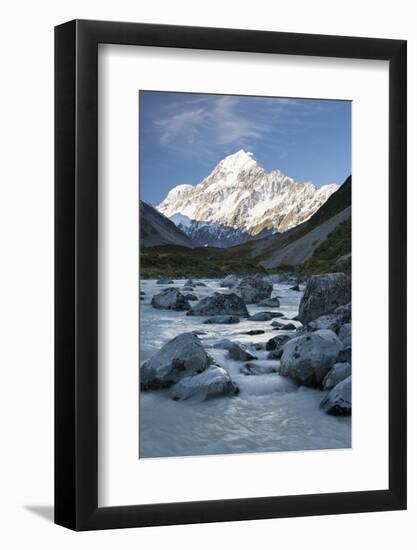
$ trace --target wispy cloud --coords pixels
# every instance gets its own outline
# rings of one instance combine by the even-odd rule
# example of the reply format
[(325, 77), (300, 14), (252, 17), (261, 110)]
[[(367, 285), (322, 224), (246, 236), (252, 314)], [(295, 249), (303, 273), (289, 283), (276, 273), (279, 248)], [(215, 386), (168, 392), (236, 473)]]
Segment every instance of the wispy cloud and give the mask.
[[(180, 153), (185, 157), (198, 157), (210, 161), (227, 151), (231, 152), (239, 148), (255, 148), (258, 143), (273, 135), (275, 148), (279, 149), (281, 144), (283, 153), (291, 135), (317, 123), (314, 119), (314, 103), (290, 98), (247, 98), (240, 96), (192, 94), (167, 94), (167, 101), (153, 114), (150, 129), (156, 140), (164, 147)], [(320, 105), (320, 109), (326, 108)]]

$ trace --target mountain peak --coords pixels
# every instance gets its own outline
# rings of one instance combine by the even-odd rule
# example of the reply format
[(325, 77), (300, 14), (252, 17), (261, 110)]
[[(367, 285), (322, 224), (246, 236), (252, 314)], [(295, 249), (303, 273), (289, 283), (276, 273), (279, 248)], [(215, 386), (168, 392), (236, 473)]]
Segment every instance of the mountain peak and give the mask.
[(232, 154), (227, 156), (222, 160), (221, 160), (217, 166), (228, 172), (238, 172), (249, 169), (257, 165), (256, 161), (253, 157), (253, 153), (241, 149), (236, 152)]

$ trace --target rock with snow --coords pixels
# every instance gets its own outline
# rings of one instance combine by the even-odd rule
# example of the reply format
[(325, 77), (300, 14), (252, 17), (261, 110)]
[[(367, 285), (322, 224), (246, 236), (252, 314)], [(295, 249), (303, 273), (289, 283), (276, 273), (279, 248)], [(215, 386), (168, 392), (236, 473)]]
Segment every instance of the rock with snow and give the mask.
[(151, 304), (154, 308), (159, 309), (163, 309), (179, 311), (184, 311), (189, 310), (191, 306), (185, 297), (181, 294), (177, 288), (167, 288), (152, 297)]
[(339, 187), (335, 185), (325, 185), (319, 188), (308, 182), (298, 183), (278, 170), (267, 172), (258, 164), (251, 153), (241, 150), (222, 160), (204, 180), (196, 186), (182, 185), (172, 188), (166, 198), (156, 207), (160, 212), (176, 223), (179, 228), (190, 236), (194, 222), (203, 222), (203, 230), (210, 224), (216, 232), (216, 241), (221, 243), (221, 232), (227, 229), (243, 231), (254, 236), (265, 230), (283, 232), (303, 222), (313, 215)]
[(268, 340), (266, 344), (266, 349), (267, 351), (278, 350), (282, 348), (286, 343), (292, 339), (292, 337), (288, 335), (278, 335)]
[(271, 374), (277, 372), (277, 367), (272, 365), (265, 364), (259, 363), (247, 363), (239, 368), (239, 372), (247, 376), (258, 375)]
[(170, 284), (174, 284), (174, 281), (170, 279), (164, 278), (162, 278), (157, 280), (157, 284), (160, 285)]
[(187, 314), (193, 316), (203, 316), (226, 315), (234, 315), (248, 317), (248, 311), (244, 302), (241, 297), (234, 293), (224, 294), (217, 292), (212, 295), (206, 297), (200, 300), (198, 304), (193, 307)]
[(329, 330), (319, 330), (315, 332), (308, 332), (294, 338), (285, 344), (281, 359), (280, 374), (291, 378), (298, 383), (302, 385), (314, 387), (319, 387), (323, 379), (335, 363), (339, 352), (343, 347), (337, 335), (333, 332)]
[(249, 361), (257, 359), (257, 357), (248, 352), (242, 345), (235, 343), (233, 343), (228, 349), (228, 355), (232, 360), (239, 361)]
[(350, 416), (352, 410), (351, 387), (351, 375), (340, 382), (325, 396), (320, 405), (325, 410), (327, 414), (338, 416)]
[(351, 347), (351, 323), (344, 323), (340, 328), (338, 334), (340, 340), (345, 348), (347, 347)]
[(166, 388), (177, 382), (184, 377), (201, 373), (212, 364), (213, 360), (205, 351), (198, 337), (192, 333), (183, 333), (168, 342), (148, 360), (143, 363), (140, 368), (140, 385), (142, 390), (146, 390)]
[(326, 274), (313, 276), (309, 279), (299, 305), (299, 318), (303, 325), (305, 325), (323, 315), (331, 313), (339, 306), (346, 304), (351, 301), (351, 279), (343, 273), (330, 273)]
[(351, 365), (348, 363), (335, 363), (335, 364), (323, 379), (322, 386), (324, 390), (330, 390), (340, 382), (349, 376), (351, 376)]
[(216, 315), (208, 318), (202, 323), (205, 324), (236, 324), (240, 322), (240, 318), (238, 316), (234, 315)]
[[(267, 307), (280, 307), (280, 299), (277, 295), (277, 297), (273, 297), (262, 300), (259, 303), (258, 301), (258, 306)], [(278, 315), (280, 316), (284, 315), (282, 313)]]
[(255, 274), (243, 278), (236, 287), (236, 291), (239, 293), (246, 304), (256, 304), (263, 300), (270, 298), (274, 286), (260, 274)]
[(230, 395), (234, 395), (238, 393), (238, 388), (232, 380), (226, 370), (216, 365), (212, 365), (200, 374), (185, 377), (170, 388), (169, 394), (172, 399), (177, 400), (184, 400), (192, 398), (200, 400), (204, 400), (210, 398)]

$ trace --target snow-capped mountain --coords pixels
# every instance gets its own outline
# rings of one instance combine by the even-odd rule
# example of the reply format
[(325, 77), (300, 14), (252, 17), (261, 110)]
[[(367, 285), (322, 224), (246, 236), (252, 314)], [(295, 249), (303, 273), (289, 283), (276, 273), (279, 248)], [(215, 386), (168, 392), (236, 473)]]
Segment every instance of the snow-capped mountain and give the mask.
[(225, 247), (234, 246), (250, 240), (256, 239), (272, 235), (275, 232), (271, 230), (263, 230), (256, 235), (252, 235), (243, 229), (235, 228), (215, 222), (209, 222), (193, 220), (182, 214), (175, 214), (169, 218), (177, 227), (190, 238), (195, 245), (200, 246)]
[[(193, 221), (206, 223), (205, 230), (207, 230), (207, 222), (213, 223), (255, 236), (265, 230), (272, 232), (283, 232), (301, 223), (311, 217), (339, 186), (334, 184), (326, 185), (319, 188), (308, 182), (299, 183), (277, 170), (268, 173), (258, 164), (251, 153), (240, 150), (224, 158), (205, 179), (197, 185), (179, 185), (173, 188), (166, 197), (156, 208), (166, 216), (172, 219), (177, 224), (181, 224), (181, 229), (189, 235), (192, 228), (197, 229)], [(173, 217), (181, 214), (189, 219)]]

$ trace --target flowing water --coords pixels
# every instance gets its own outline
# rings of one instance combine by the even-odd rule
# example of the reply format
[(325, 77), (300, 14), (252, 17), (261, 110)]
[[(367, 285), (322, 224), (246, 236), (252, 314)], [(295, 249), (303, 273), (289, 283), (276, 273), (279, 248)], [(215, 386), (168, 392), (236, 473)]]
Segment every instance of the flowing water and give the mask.
[[(224, 338), (244, 344), (258, 359), (250, 362), (276, 366), (278, 361), (266, 359), (267, 351), (254, 349), (253, 344), (263, 344), (272, 337), (285, 332), (273, 330), (270, 321), (250, 321), (243, 318), (238, 325), (203, 324), (206, 317), (187, 316), (186, 313), (155, 309), (149, 304), (153, 295), (168, 287), (182, 287), (186, 280), (176, 279), (174, 285), (158, 285), (155, 280), (141, 280), (141, 288), (146, 294), (140, 308), (140, 362), (144, 362), (167, 342), (179, 334), (196, 330), (205, 331), (199, 337), (207, 352), (223, 367), (227, 370), (240, 389), (240, 394), (232, 397), (227, 396), (203, 401), (172, 401), (164, 391), (140, 393), (140, 458), (241, 453), (249, 452), (286, 451), (321, 449), (346, 448), (351, 446), (351, 418), (335, 417), (326, 414), (318, 407), (324, 395), (322, 391), (298, 386), (275, 373), (245, 377), (238, 369), (245, 363), (228, 360), (226, 350), (214, 349), (212, 345)], [(281, 296), (281, 308), (247, 306), (251, 315), (260, 311), (281, 311), (289, 320), (296, 315), (302, 292), (290, 290), (288, 284), (274, 284), (273, 296)], [(200, 299), (217, 291), (227, 293), (232, 291), (220, 287), (220, 280), (201, 279), (207, 286), (195, 286), (193, 293)], [(251, 335), (243, 333), (256, 329), (264, 330), (265, 334)]]

